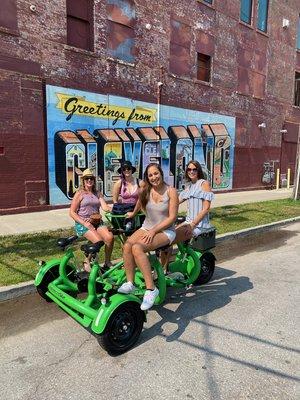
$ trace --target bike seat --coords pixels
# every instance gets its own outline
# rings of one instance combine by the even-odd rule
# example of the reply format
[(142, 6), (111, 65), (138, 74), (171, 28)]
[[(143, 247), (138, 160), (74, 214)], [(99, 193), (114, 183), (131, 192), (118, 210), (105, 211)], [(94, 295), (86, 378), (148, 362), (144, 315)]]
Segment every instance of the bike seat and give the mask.
[(61, 238), (57, 240), (57, 245), (62, 248), (64, 249), (65, 247), (69, 245), (77, 239), (78, 239), (78, 236), (76, 235), (72, 235), (74, 236), (71, 236), (67, 238)]
[(104, 244), (104, 242), (102, 241), (100, 241), (96, 243), (92, 243), (84, 244), (81, 246), (81, 250), (86, 254), (93, 254), (98, 253), (101, 248)]
[(175, 223), (178, 224), (180, 224), (186, 221), (186, 217), (184, 216), (177, 216), (176, 221)]

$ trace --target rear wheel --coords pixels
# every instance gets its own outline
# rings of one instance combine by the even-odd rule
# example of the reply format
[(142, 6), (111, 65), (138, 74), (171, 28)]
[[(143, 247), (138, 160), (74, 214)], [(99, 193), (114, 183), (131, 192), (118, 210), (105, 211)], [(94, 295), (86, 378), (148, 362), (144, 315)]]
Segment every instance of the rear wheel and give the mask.
[[(48, 290), (48, 285), (56, 279), (58, 278), (59, 274), (59, 264), (52, 266), (45, 274), (43, 278), (41, 283), (37, 286), (37, 291), (41, 297), (45, 299), (48, 303), (53, 301), (48, 297), (46, 293)], [(66, 269), (67, 274), (70, 280), (74, 281), (75, 277), (75, 273), (74, 269), (70, 266), (68, 265)]]
[(213, 254), (211, 253), (204, 253), (200, 258), (201, 270), (199, 275), (195, 282), (195, 284), (200, 285), (208, 283), (211, 279), (214, 273), (215, 267), (215, 258)]
[(111, 355), (118, 355), (123, 353), (132, 348), (137, 341), (143, 328), (144, 316), (139, 304), (134, 302), (127, 302), (122, 304), (114, 311), (109, 320), (103, 334), (97, 336), (100, 346)]

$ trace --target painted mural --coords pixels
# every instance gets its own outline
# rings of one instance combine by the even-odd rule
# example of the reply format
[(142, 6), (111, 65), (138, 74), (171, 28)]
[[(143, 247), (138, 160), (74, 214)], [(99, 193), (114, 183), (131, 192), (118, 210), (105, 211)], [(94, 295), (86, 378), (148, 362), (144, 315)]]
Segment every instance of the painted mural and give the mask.
[(198, 160), (211, 183), (213, 190), (224, 190), (232, 188), (232, 180), (235, 132), (235, 117), (161, 105), (159, 114), (161, 120), (157, 120), (157, 105), (116, 96), (105, 95), (46, 85), (47, 107), (48, 156), (50, 205), (66, 204), (71, 200), (79, 186), (80, 176), (84, 168), (92, 168), (95, 172), (98, 187), (108, 199), (112, 196), (113, 183), (119, 179), (117, 171), (122, 160), (130, 160), (137, 169), (136, 176), (142, 179), (143, 171), (150, 162), (159, 162), (165, 174), (165, 181), (179, 190), (184, 189), (184, 170), (190, 159)]

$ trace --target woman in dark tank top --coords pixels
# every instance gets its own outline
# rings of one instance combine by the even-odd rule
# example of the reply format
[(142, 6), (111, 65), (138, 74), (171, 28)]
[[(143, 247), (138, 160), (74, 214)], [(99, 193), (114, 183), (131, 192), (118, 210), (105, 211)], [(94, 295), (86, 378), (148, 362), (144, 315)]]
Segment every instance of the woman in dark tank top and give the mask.
[(124, 266), (126, 271), (127, 282), (122, 285), (117, 291), (121, 293), (131, 293), (136, 289), (133, 283), (135, 270), (136, 265), (142, 271), (145, 281), (146, 289), (141, 309), (146, 310), (152, 307), (159, 292), (155, 286), (153, 281), (150, 263), (146, 253), (157, 248), (171, 243), (176, 237), (174, 223), (176, 219), (178, 211), (178, 195), (176, 189), (170, 187), (164, 182), (162, 168), (157, 164), (152, 163), (147, 166), (144, 175), (144, 181), (143, 186), (139, 195), (139, 199), (133, 212), (127, 213), (128, 218), (133, 218), (141, 208), (145, 212), (146, 218), (141, 229), (137, 230), (124, 244), (123, 251)]

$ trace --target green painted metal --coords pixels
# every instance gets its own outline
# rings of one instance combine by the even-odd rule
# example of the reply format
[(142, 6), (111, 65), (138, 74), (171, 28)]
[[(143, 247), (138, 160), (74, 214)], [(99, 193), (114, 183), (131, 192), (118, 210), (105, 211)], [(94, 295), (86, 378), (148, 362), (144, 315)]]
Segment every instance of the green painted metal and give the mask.
[(60, 260), (58, 259), (53, 259), (49, 261), (40, 268), (36, 276), (34, 281), (34, 285), (36, 286), (40, 285), (45, 275), (49, 270), (55, 266), (57, 266), (60, 264)]
[[(114, 267), (102, 274), (101, 275), (99, 263), (94, 259), (87, 283), (87, 294), (85, 298), (75, 298), (79, 292), (79, 284), (77, 281), (81, 279), (79, 274), (72, 276), (73, 282), (69, 277), (69, 265), (75, 270), (74, 253), (72, 247), (69, 247), (61, 259), (53, 259), (41, 267), (35, 279), (35, 285), (38, 286), (42, 284), (44, 278), (47, 283), (46, 288), (46, 295), (58, 305), (62, 309), (84, 327), (89, 327), (96, 334), (102, 335), (106, 328), (108, 322), (114, 312), (121, 304), (133, 302), (140, 304), (146, 288), (142, 273), (137, 269), (134, 282), (137, 289), (133, 293), (128, 295), (117, 293), (117, 288), (126, 281), (126, 276), (123, 261), (118, 262)], [(195, 282), (201, 272), (201, 253), (192, 249), (187, 243), (178, 243), (178, 251), (175, 261), (170, 263), (168, 268), (171, 273), (179, 272), (183, 275), (184, 279), (166, 276), (158, 258), (153, 251), (148, 255), (151, 266), (157, 276), (156, 285), (159, 290), (159, 295), (156, 299), (155, 304), (157, 305), (163, 303), (166, 297), (167, 286), (176, 287), (185, 287)], [(47, 273), (52, 268), (58, 268), (58, 272), (59, 276), (49, 283), (45, 277)]]
[(57, 287), (54, 283), (50, 283), (48, 286), (48, 290), (47, 294), (55, 303), (57, 299), (59, 303), (61, 303), (65, 304), (68, 309), (87, 316), (88, 318), (93, 319), (94, 319), (97, 313), (97, 311), (91, 307), (92, 306), (86, 304), (82, 301), (74, 298)]
[(102, 304), (98, 311), (97, 316), (93, 320), (91, 328), (94, 333), (98, 334), (102, 334), (104, 331), (108, 321), (114, 311), (122, 304), (128, 302), (135, 302), (141, 304), (141, 300), (133, 294), (129, 294), (127, 295), (118, 293), (111, 296), (108, 301), (105, 301), (105, 304)]

